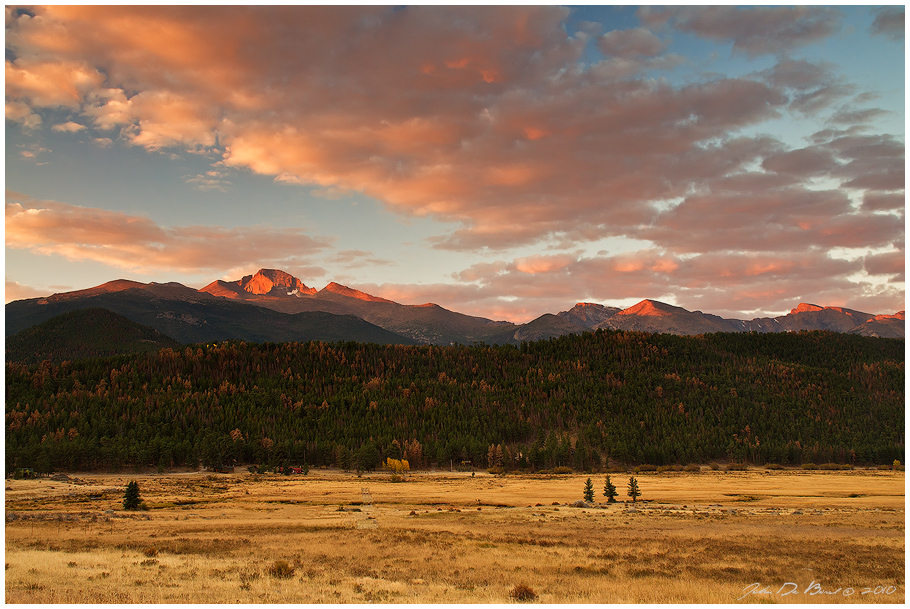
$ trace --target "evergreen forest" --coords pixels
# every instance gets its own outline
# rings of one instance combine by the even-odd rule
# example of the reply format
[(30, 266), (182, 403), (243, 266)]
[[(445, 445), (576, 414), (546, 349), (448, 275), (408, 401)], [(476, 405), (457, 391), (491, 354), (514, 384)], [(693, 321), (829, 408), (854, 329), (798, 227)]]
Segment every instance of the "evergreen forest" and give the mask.
[(780, 334), (731, 333), (684, 336), (600, 330), (512, 346), (404, 346), (346, 342), (266, 343), (222, 342), (161, 349), (156, 352), (33, 365), (6, 363), (6, 470), (28, 467), (39, 471), (213, 466), (231, 464), (335, 466), (369, 471), (388, 458), (409, 460), (412, 469), (437, 465), (534, 471), (561, 466), (592, 472), (622, 464), (680, 464), (719, 461), (753, 464), (843, 463), (860, 465), (904, 462), (904, 341), (818, 331)]

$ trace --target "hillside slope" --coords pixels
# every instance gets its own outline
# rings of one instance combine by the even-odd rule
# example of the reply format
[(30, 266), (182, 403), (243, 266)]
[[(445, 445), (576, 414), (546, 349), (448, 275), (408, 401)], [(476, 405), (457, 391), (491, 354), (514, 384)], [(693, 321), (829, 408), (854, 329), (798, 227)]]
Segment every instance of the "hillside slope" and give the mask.
[(102, 308), (112, 311), (133, 321), (151, 327), (181, 343), (198, 343), (233, 339), (257, 342), (274, 342), (315, 340), (330, 341), (345, 340), (383, 344), (416, 344), (414, 340), (391, 332), (351, 315), (339, 315), (323, 312), (311, 312), (288, 314), (242, 302), (226, 300), (208, 295), (190, 300), (159, 297), (142, 286), (75, 299), (48, 300), (42, 305), (36, 299), (17, 301), (6, 305), (6, 330), (9, 335), (66, 312), (88, 308)]
[[(386, 346), (351, 343), (218, 343), (148, 355), (76, 362), (64, 368), (7, 365), (7, 466), (32, 467), (41, 462), (57, 467), (192, 466), (229, 458), (244, 462), (355, 466), (358, 459), (407, 456), (413, 466), (464, 461), (486, 468), (492, 446), (507, 468), (546, 468), (563, 465), (585, 470), (620, 462), (663, 464), (732, 460), (754, 463), (904, 463), (904, 342), (832, 332), (712, 334), (694, 337), (601, 330), (513, 346)], [(73, 439), (42, 443), (42, 437), (73, 429)]]
[(102, 308), (92, 308), (68, 312), (6, 338), (6, 361), (33, 364), (48, 360), (54, 363), (115, 355), (157, 351), (163, 348), (175, 348), (180, 345), (171, 338), (150, 327), (138, 324), (120, 315)]

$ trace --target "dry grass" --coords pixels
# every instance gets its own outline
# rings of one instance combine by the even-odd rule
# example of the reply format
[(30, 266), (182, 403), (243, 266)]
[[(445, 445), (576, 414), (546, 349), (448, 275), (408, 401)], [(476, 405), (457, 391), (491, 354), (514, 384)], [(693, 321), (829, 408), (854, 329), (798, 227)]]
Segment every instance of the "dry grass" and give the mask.
[[(314, 469), (308, 477), (171, 475), (135, 477), (151, 510), (143, 515), (128, 514), (118, 507), (129, 476), (79, 476), (87, 485), (47, 481), (7, 481), (6, 601), (48, 603), (503, 603), (523, 601), (545, 603), (730, 603), (745, 595), (743, 602), (904, 602), (904, 472), (830, 471), (665, 472), (637, 474), (644, 502), (590, 509), (567, 507), (581, 496), (586, 476), (501, 476), (411, 473), (406, 483), (390, 483), (385, 475), (357, 476)], [(800, 594), (783, 595), (780, 587), (794, 581)], [(361, 504), (363, 487), (369, 487), (372, 504)], [(892, 594), (875, 594), (876, 586), (893, 587)], [(513, 596), (523, 586), (538, 596)], [(613, 483), (624, 490), (625, 478), (613, 474)], [(854, 596), (842, 596), (847, 587), (855, 589)]]

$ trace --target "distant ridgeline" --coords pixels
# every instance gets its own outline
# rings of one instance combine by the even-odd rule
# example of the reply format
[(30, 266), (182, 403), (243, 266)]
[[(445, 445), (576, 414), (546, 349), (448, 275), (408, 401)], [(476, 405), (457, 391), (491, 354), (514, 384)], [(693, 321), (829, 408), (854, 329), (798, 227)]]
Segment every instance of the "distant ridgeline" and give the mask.
[(336, 465), (345, 468), (371, 469), (387, 458), (407, 458), (413, 467), (466, 462), (476, 467), (547, 468), (563, 465), (586, 471), (612, 463), (681, 464), (723, 460), (760, 464), (839, 463), (876, 464), (904, 461), (904, 341), (825, 332), (773, 334), (734, 333), (684, 337), (671, 335), (601, 330), (513, 346), (387, 346), (353, 343), (212, 344), (59, 364), (6, 364), (6, 468), (56, 469), (193, 466), (229, 463)]

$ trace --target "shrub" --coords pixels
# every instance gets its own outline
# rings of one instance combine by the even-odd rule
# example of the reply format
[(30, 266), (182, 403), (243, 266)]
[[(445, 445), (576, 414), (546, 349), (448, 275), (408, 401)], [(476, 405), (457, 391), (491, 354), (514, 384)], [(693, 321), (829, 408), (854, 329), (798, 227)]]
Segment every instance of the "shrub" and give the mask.
[(767, 464), (765, 465), (765, 469), (770, 470), (781, 470), (785, 468), (782, 465), (774, 463), (770, 463), (772, 464)]
[(811, 463), (803, 463), (800, 467), (804, 470), (817, 470), (818, 468), (817, 464)]
[(143, 549), (143, 554), (147, 557), (152, 557), (157, 556), (159, 552), (157, 548), (150, 546)]
[(727, 464), (726, 471), (746, 471), (747, 468), (745, 464), (736, 464), (732, 463), (728, 465)]
[(878, 470), (888, 470), (892, 469), (892, 466), (887, 465), (883, 464), (878, 466)]
[(565, 466), (559, 466), (552, 469), (552, 474), (573, 474), (573, 469), (569, 467)]
[(286, 561), (282, 560), (277, 560), (267, 568), (268, 574), (272, 577), (282, 579), (289, 579), (294, 575), (295, 568)]
[(841, 470), (842, 468), (840, 464), (832, 463), (826, 463), (819, 466), (820, 471), (821, 470)]
[(687, 472), (700, 472), (701, 470), (701, 466), (697, 464), (689, 464), (685, 466), (684, 470)]
[(643, 464), (635, 467), (635, 473), (646, 472), (652, 472), (658, 470), (657, 466), (652, 465), (648, 464)]
[(719, 469), (719, 465), (717, 463), (713, 462), (709, 464), (709, 466), (712, 471), (716, 471)]
[(519, 602), (531, 602), (537, 599), (537, 593), (531, 588), (525, 584), (517, 584), (511, 591), (509, 595), (511, 598)]

